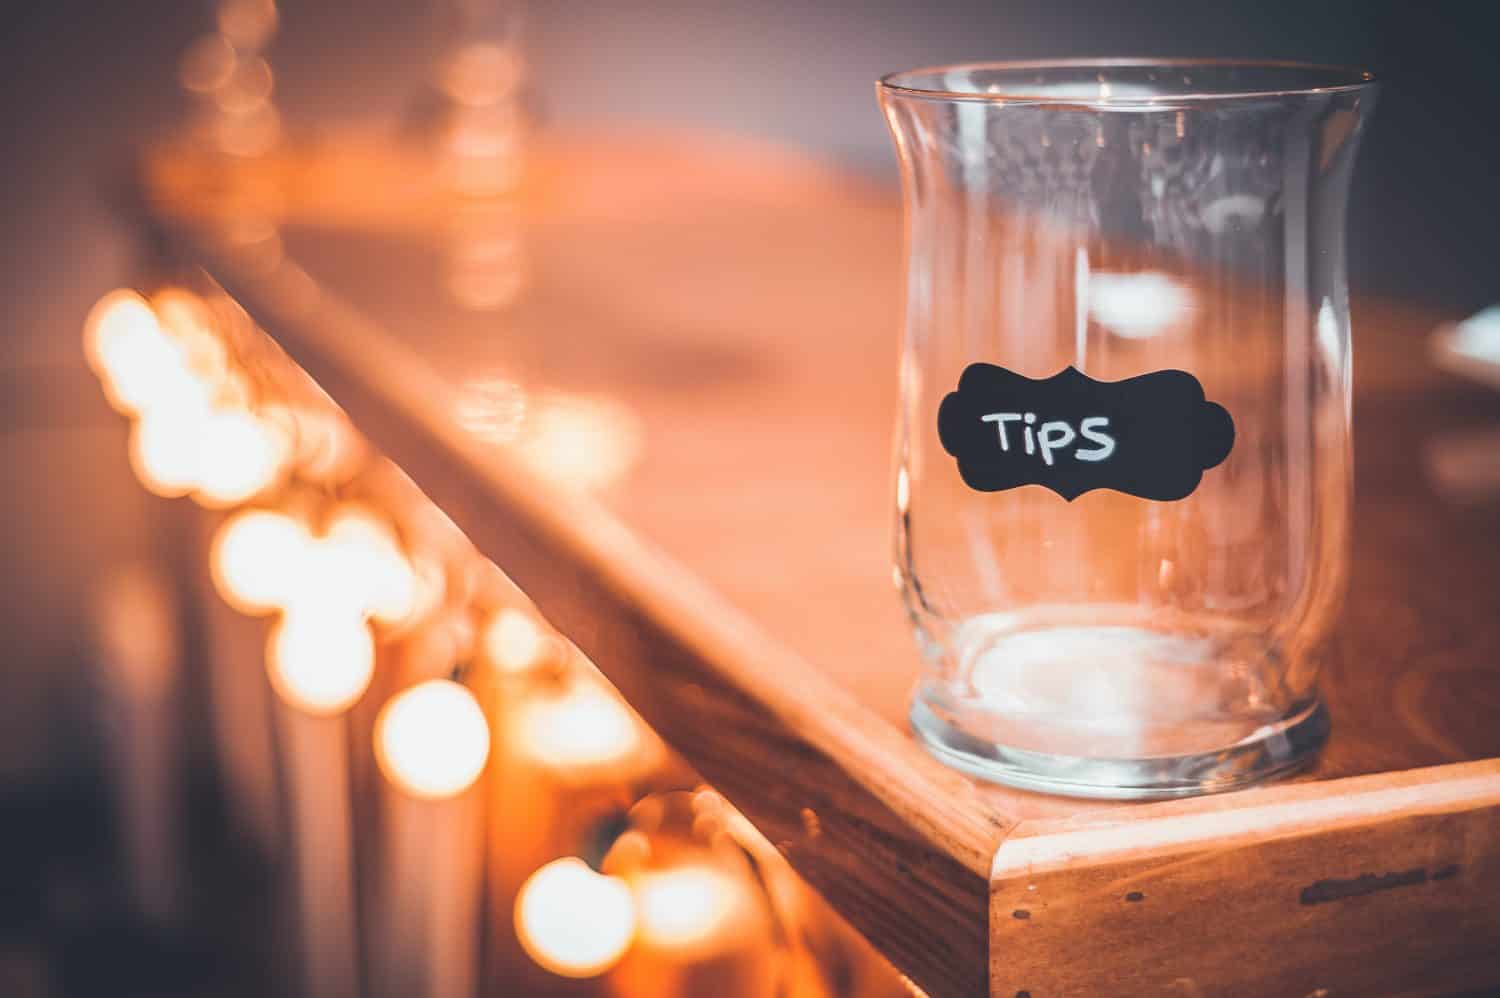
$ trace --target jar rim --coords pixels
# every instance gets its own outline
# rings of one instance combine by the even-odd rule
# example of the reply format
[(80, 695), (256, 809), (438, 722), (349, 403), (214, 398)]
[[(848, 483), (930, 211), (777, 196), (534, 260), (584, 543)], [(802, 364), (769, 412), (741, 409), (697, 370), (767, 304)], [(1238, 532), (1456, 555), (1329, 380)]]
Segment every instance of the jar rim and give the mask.
[[(1221, 58), (1139, 58), (1131, 57), (968, 62), (924, 67), (885, 74), (876, 83), (881, 96), (940, 101), (1038, 105), (1095, 109), (1124, 108), (1157, 108), (1176, 105), (1349, 93), (1373, 88), (1377, 82), (1373, 72), (1349, 66), (1298, 61)], [(1284, 75), (1288, 78), (1305, 77), (1306, 85), (1240, 86), (1209, 90), (1193, 84), (1191, 76), (1184, 72), (1177, 91), (1167, 86), (1161, 93), (1117, 92), (1103, 74), (1108, 71), (1202, 70), (1207, 74), (1240, 71)], [(1095, 71), (1100, 92), (1095, 95), (1070, 94), (1035, 78), (1038, 74)], [(954, 89), (948, 79), (956, 74), (1033, 75), (1001, 87), (999, 79), (983, 89)], [(943, 81), (942, 86), (922, 83), (923, 76)]]

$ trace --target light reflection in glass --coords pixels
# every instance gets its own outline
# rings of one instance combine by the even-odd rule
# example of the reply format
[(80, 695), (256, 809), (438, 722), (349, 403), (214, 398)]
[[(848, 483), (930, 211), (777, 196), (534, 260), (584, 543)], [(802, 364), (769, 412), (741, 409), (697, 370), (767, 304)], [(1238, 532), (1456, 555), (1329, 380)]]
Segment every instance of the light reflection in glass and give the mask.
[(1088, 279), (1088, 312), (1094, 321), (1116, 335), (1128, 339), (1144, 339), (1163, 333), (1184, 320), (1191, 312), (1193, 301), (1192, 291), (1165, 273), (1150, 271), (1131, 273), (1092, 272)]

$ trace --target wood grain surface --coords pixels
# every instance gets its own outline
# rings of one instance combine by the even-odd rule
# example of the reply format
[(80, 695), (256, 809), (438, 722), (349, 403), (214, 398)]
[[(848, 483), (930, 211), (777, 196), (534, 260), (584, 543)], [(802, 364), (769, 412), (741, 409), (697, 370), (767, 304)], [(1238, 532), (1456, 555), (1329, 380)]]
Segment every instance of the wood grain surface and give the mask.
[(1439, 995), (1500, 984), (1500, 905), (1500, 761), (1495, 760), (1325, 782), (1267, 787), (1217, 798), (1144, 806), (1111, 819), (1023, 822), (997, 852), (992, 889), (992, 995)]
[[(1500, 756), (1500, 631), (1493, 614), (1500, 591), (1500, 506), (1494, 493), (1463, 483), (1464, 435), (1500, 421), (1500, 397), (1437, 372), (1425, 359), (1425, 335), (1442, 316), (1368, 299), (1355, 304), (1357, 495), (1352, 592), (1323, 686), (1335, 732), (1320, 762), (1296, 784), (1173, 805), (1090, 804), (975, 783), (932, 762), (905, 734), (904, 705), (918, 662), (888, 571), (889, 428), (894, 406), (900, 212), (894, 193), (785, 152), (745, 142), (668, 135), (547, 145), (518, 204), (532, 277), (527, 297), (506, 313), (466, 311), (444, 289), (453, 207), (421, 181), (420, 160), (355, 140), (330, 143), (339, 155), (289, 153), (236, 180), (176, 152), (146, 183), (153, 225), (226, 288), (592, 660), (673, 747), (755, 822), (842, 914), (919, 986), (935, 994), (1064, 993), (1116, 973), (1101, 954), (1067, 947), (1119, 914), (1086, 877), (1182, 878), (1179, 915), (1155, 929), (1186, 948), (1224, 896), (1246, 910), (1212, 947), (1217, 961), (1256, 919), (1285, 916), (1307, 942), (1279, 971), (1229, 970), (1219, 991), (1200, 968), (1188, 993), (1242, 993), (1256, 979), (1290, 987), (1314, 980), (1319, 945), (1347, 966), (1367, 952), (1340, 933), (1399, 935), (1382, 913), (1405, 888), (1283, 911), (1253, 892), (1262, 862), (1277, 869), (1277, 890), (1425, 869), (1434, 912), (1451, 910), (1458, 953), (1494, 926), (1485, 902), (1493, 810), (1485, 770), (1437, 814), (1402, 796), (1391, 821), (1366, 811), (1357, 822), (1213, 848), (1184, 839), (1179, 852), (1091, 861), (1052, 872), (1060, 930), (1051, 949), (1026, 920), (989, 909), (1024, 876), (1006, 868), (990, 883), (996, 849), (1068, 822), (1138, 822), (1250, 808), (1260, 793), (1293, 793), (1296, 801), (1354, 798), (1393, 779), (1437, 784), (1473, 776), (1451, 764)], [(629, 462), (592, 496), (547, 485), (474, 412), (505, 385), (533, 401), (561, 397), (596, 405), (629, 430)], [(278, 230), (276, 254), (252, 253), (223, 235), (260, 211)], [(1433, 880), (1457, 834), (1468, 880)], [(1425, 966), (1449, 951), (1434, 942), (1408, 966)], [(1368, 920), (1329, 917), (1370, 905)]]

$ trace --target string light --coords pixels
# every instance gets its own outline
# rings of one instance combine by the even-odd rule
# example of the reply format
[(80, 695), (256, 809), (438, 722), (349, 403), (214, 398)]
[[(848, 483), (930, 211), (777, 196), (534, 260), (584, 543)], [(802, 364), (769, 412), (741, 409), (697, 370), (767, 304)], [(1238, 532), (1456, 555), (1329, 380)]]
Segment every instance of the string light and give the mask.
[(635, 901), (628, 885), (618, 878), (596, 873), (578, 858), (568, 857), (555, 860), (536, 870), (521, 887), (515, 906), (515, 922), (518, 937), (527, 954), (543, 968), (562, 976), (578, 978), (595, 976), (611, 968), (628, 949), (635, 934), (637, 916)]
[(641, 939), (653, 945), (680, 950), (700, 950), (715, 940), (731, 922), (743, 898), (743, 890), (737, 882), (726, 874), (709, 866), (694, 865), (640, 873), (634, 882)]
[(268, 42), (276, 29), (278, 21), (278, 14), (274, 0), (221, 0), (217, 12), (217, 22), (220, 34), (237, 50), (246, 51), (258, 50)]
[(448, 588), (445, 566), (441, 558), (424, 551), (413, 552), (408, 561), (414, 582), (415, 599), (412, 610), (403, 617), (386, 622), (395, 628), (409, 627), (415, 623), (429, 619), (444, 602)]
[(133, 468), (144, 485), (158, 495), (174, 498), (192, 493), (201, 504), (219, 509), (249, 500), (277, 483), (285, 470), (288, 450), (285, 441), (270, 425), (244, 410), (213, 409), (205, 404), (178, 403), (168, 406), (155, 406), (142, 414), (133, 428), (130, 455)]
[(580, 682), (558, 697), (533, 700), (521, 706), (516, 728), (520, 748), (531, 758), (560, 770), (576, 771), (618, 765), (635, 755), (642, 747), (641, 731), (632, 713), (616, 696), (595, 684)]
[(373, 675), (375, 652), (373, 637), (367, 625), (361, 620), (334, 613), (290, 610), (280, 619), (270, 634), (267, 655), (268, 670), (273, 687), (282, 698), (296, 708), (318, 716), (338, 714), (354, 704), (367, 688)]
[(85, 355), (90, 367), (98, 376), (105, 377), (120, 352), (129, 350), (127, 343), (133, 340), (157, 338), (160, 334), (155, 314), (141, 296), (129, 289), (116, 289), (103, 296), (92, 308), (85, 321), (84, 328)]
[[(389, 627), (424, 619), (414, 638), (437, 633), (430, 608), (473, 625), (470, 589), (444, 594), (445, 577), (455, 556), (426, 560), (407, 551), (401, 539), (425, 536), (404, 513), (401, 535), (384, 511), (359, 503), (343, 503), (328, 511), (320, 534), (299, 518), (271, 508), (244, 509), (228, 517), (216, 532), (210, 555), (214, 586), (230, 605), (249, 615), (281, 614), (267, 635), (266, 668), (273, 689), (288, 705), (315, 716), (337, 715), (354, 705), (370, 686), (376, 663), (376, 622)], [(163, 295), (150, 304), (131, 291), (107, 295), (90, 314), (85, 337), (89, 358), (118, 408), (132, 417), (131, 459), (146, 486), (161, 495), (193, 495), (206, 505), (235, 506), (265, 492), (291, 474), (304, 482), (326, 455), (359, 454), (362, 444), (339, 416), (277, 404), (257, 408), (257, 390), (191, 294)], [(523, 948), (541, 967), (565, 977), (592, 977), (611, 969), (637, 943), (689, 962), (719, 950), (749, 908), (745, 883), (701, 856), (684, 863), (650, 870), (642, 859), (604, 875), (573, 856), (542, 865), (522, 886), (515, 903), (516, 932)], [(400, 792), (429, 801), (456, 797), (472, 787), (487, 766), (492, 733), (473, 692), (450, 679), (428, 679), (392, 696), (375, 719), (374, 748), (381, 773)], [(618, 775), (624, 764), (638, 765), (654, 742), (627, 705), (602, 682), (576, 674), (559, 690), (542, 683), (515, 706), (516, 750), (566, 777)], [(629, 413), (581, 400), (552, 398), (530, 414), (518, 447), (534, 466), (574, 486), (597, 487), (618, 479), (633, 461), (640, 441)], [(529, 607), (505, 606), (491, 613), (478, 634), (480, 654), (499, 674), (527, 674), (556, 659), (563, 645)], [(335, 433), (305, 433), (318, 420)], [(646, 846), (647, 832), (629, 833)]]
[(378, 763), (388, 779), (405, 792), (421, 798), (438, 799), (456, 796), (473, 784), (483, 770), (489, 751), (489, 728), (480, 706), (468, 689), (447, 679), (424, 681), (398, 694), (386, 704), (377, 720), (375, 737)]
[(507, 607), (500, 610), (490, 619), (483, 632), (483, 644), (487, 659), (503, 672), (514, 674), (525, 672), (537, 666), (546, 656), (550, 641), (532, 615), (523, 610)]
[(179, 66), (179, 79), (185, 89), (197, 98), (198, 133), (230, 155), (253, 156), (266, 152), (280, 139), (280, 117), (270, 99), (275, 85), (272, 70), (261, 54), (278, 26), (278, 14), (273, 0), (221, 0), (217, 5), (217, 31), (195, 41), (184, 53)]
[(414, 615), (419, 603), (418, 579), (393, 532), (386, 523), (370, 510), (355, 506), (346, 506), (333, 514), (328, 527), (325, 545), (330, 557), (338, 560), (351, 585), (358, 587), (360, 603), (370, 615), (384, 623), (398, 623)]
[(287, 467), (291, 443), (275, 426), (244, 407), (213, 404), (214, 388), (229, 385), (227, 357), (222, 342), (207, 327), (200, 301), (190, 294), (176, 289), (163, 292), (154, 306), (133, 291), (115, 290), (98, 301), (85, 323), (85, 353), (113, 406), (138, 420), (132, 429), (129, 458), (139, 478), (150, 491), (169, 498), (194, 493), (202, 504), (219, 508), (244, 501), (276, 484)]
[(356, 620), (368, 615), (383, 622), (402, 621), (415, 614), (427, 595), (419, 590), (421, 580), (404, 555), (391, 530), (371, 513), (348, 507), (335, 515), (325, 536), (313, 537), (301, 522), (280, 513), (258, 509), (234, 515), (218, 529), (211, 554), (213, 578), (220, 594), (233, 606), (250, 615), (281, 610), (320, 613)]
[(210, 95), (228, 82), (235, 68), (236, 55), (232, 46), (222, 35), (216, 33), (200, 37), (185, 50), (179, 63), (179, 80), (186, 90), (201, 95)]
[(144, 414), (132, 427), (129, 445), (130, 463), (138, 478), (147, 489), (157, 495), (169, 498), (184, 496), (192, 492), (198, 485), (199, 451), (199, 431), (207, 413), (206, 409), (195, 411), (157, 411)]
[(278, 481), (285, 470), (290, 450), (289, 442), (268, 422), (245, 410), (229, 409), (209, 412), (200, 423), (194, 474), (195, 498), (209, 507), (225, 507), (243, 502), (266, 490)]
[(356, 546), (344, 540), (334, 540), (324, 536), (313, 537), (297, 567), (297, 572), (286, 579), (285, 606), (304, 611), (361, 620), (369, 616), (369, 598), (370, 580), (364, 573), (365, 568)]
[(519, 87), (524, 69), (519, 51), (515, 47), (487, 42), (474, 42), (461, 47), (447, 60), (440, 77), (440, 87), (454, 101), (467, 107), (488, 107), (513, 96)]
[(167, 288), (153, 295), (149, 303), (163, 332), (168, 335), (181, 355), (188, 370), (199, 383), (204, 396), (228, 389), (231, 378), (228, 350), (223, 338), (214, 330), (214, 320), (205, 303), (199, 296), (180, 288)]
[(110, 404), (123, 413), (132, 416), (151, 410), (195, 410), (207, 404), (207, 391), (189, 367), (183, 350), (164, 332), (153, 311), (143, 298), (129, 290), (117, 290), (103, 297), (90, 312), (85, 324), (85, 356), (100, 379)]
[(229, 604), (241, 612), (252, 615), (266, 614), (288, 606), (288, 579), (297, 575), (312, 538), (302, 523), (282, 513), (266, 510), (247, 510), (231, 516), (217, 530), (211, 550), (211, 572), (216, 589)]
[(237, 63), (227, 78), (212, 94), (220, 109), (229, 114), (243, 114), (257, 110), (270, 99), (274, 84), (272, 72), (269, 65), (263, 58), (253, 57)]

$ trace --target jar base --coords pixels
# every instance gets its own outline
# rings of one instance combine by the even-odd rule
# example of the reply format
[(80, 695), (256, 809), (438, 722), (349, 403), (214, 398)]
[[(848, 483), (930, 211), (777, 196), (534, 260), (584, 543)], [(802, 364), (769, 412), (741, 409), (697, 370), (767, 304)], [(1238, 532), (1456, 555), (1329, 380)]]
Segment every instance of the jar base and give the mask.
[(913, 729), (925, 748), (942, 762), (971, 776), (1027, 790), (1074, 797), (1132, 800), (1168, 799), (1230, 791), (1295, 771), (1311, 762), (1327, 739), (1330, 724), (1327, 710), (1317, 698), (1273, 723), (1262, 725), (1251, 735), (1221, 749), (1190, 754), (1136, 758), (1116, 758), (1058, 755), (996, 744), (966, 733), (935, 713), (920, 694), (913, 698), (908, 715)]

